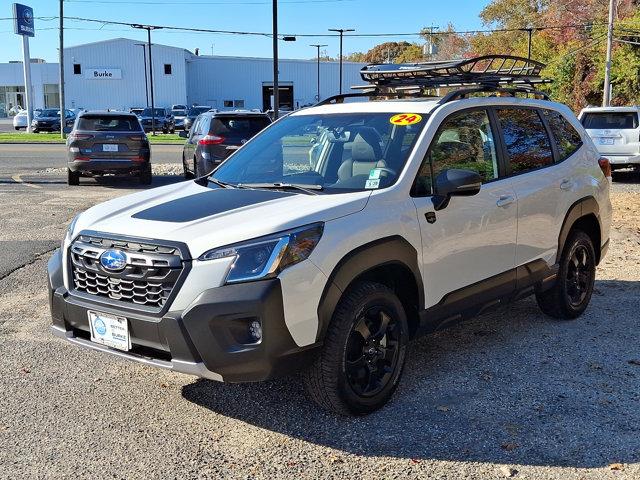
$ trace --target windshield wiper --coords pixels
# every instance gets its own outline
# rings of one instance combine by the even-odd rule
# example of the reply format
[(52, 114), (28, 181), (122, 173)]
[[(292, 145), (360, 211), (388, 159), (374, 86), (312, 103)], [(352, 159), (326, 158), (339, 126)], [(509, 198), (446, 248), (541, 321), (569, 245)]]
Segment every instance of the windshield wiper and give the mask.
[(317, 191), (322, 191), (324, 186), (318, 185), (308, 184), (302, 185), (298, 184), (282, 183), (240, 183), (236, 185), (239, 188), (272, 189), (281, 189), (285, 190), (287, 189), (298, 190), (306, 193), (312, 195), (318, 195)]
[(212, 178), (214, 177), (209, 177), (205, 179), (209, 180), (208, 181), (224, 188), (240, 188), (235, 185), (228, 183)]

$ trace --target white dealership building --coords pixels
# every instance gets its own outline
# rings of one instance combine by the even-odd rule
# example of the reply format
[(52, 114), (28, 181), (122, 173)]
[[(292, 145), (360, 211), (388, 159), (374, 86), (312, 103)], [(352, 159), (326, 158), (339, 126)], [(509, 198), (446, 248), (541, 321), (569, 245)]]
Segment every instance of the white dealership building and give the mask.
[[(151, 51), (153, 70), (154, 103), (158, 107), (168, 107), (174, 104), (207, 105), (220, 109), (244, 108), (266, 110), (272, 107), (273, 81), (273, 64), (271, 58), (253, 58), (198, 55), (184, 49), (153, 43)], [(66, 108), (105, 109), (124, 109), (150, 105), (151, 85), (148, 65), (149, 53), (146, 43), (129, 39), (120, 38), (65, 48)], [(315, 102), (317, 93), (317, 65), (315, 60), (295, 60), (281, 59), (279, 63), (279, 88), (281, 109), (293, 109)], [(35, 108), (54, 107), (58, 102), (58, 64), (34, 62), (31, 66)], [(0, 64), (0, 116), (16, 104), (24, 106), (24, 84), (21, 63)], [(339, 93), (339, 64), (335, 62), (320, 62), (320, 99)], [(363, 83), (358, 73), (363, 64), (345, 62), (343, 66), (343, 90), (348, 91), (350, 86)]]

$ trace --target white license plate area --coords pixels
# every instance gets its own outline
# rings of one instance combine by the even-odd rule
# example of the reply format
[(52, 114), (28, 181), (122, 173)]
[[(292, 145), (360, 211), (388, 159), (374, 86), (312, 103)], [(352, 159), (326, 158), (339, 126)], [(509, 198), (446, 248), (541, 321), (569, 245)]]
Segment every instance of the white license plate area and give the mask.
[(120, 350), (127, 351), (131, 349), (131, 345), (128, 327), (128, 322), (126, 318), (94, 311), (89, 311), (88, 314), (90, 329), (91, 341), (103, 345)]
[(599, 140), (599, 144), (602, 145), (614, 145), (614, 139), (612, 138), (600, 138)]
[(117, 144), (103, 144), (102, 146), (103, 152), (118, 152), (119, 149)]

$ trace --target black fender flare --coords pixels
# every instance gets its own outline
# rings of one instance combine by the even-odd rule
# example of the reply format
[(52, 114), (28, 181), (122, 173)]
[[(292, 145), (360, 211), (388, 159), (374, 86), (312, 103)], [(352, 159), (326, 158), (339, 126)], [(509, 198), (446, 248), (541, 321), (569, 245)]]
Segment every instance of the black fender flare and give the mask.
[(353, 281), (361, 275), (378, 267), (389, 265), (399, 265), (408, 269), (412, 273), (416, 283), (418, 292), (419, 310), (424, 309), (424, 290), (422, 277), (418, 262), (418, 252), (407, 240), (400, 236), (389, 236), (367, 243), (358, 247), (344, 256), (338, 263), (330, 274), (319, 303), (318, 310), (318, 319), (319, 323), (316, 341), (321, 341), (324, 337), (334, 311), (342, 295)]
[[(598, 222), (600, 232), (602, 232), (602, 225), (599, 210), (599, 205), (594, 197), (588, 196), (577, 201), (569, 208), (562, 225), (559, 236), (558, 243), (558, 249), (556, 258), (556, 262), (559, 262), (564, 248), (565, 243), (570, 232), (575, 223), (581, 218), (590, 215), (594, 215)], [(601, 250), (601, 245), (593, 245), (597, 253)]]

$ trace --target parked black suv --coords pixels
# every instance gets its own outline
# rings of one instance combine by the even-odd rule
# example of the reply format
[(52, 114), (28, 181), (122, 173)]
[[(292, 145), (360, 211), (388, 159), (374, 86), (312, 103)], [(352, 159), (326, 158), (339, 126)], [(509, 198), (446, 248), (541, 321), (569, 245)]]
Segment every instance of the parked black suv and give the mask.
[[(44, 131), (51, 132), (60, 131), (60, 110), (56, 108), (51, 109), (43, 109), (32, 121), (32, 132), (36, 133)], [(65, 128), (73, 126), (75, 119), (75, 115), (73, 111), (69, 110), (65, 110)]]
[(202, 176), (210, 172), (229, 156), (255, 135), (271, 123), (271, 119), (267, 114), (247, 111), (221, 112), (210, 111), (198, 116), (189, 132), (184, 131), (179, 133), (180, 136), (187, 139), (183, 149), (183, 164), (185, 179)]
[(137, 175), (142, 185), (151, 185), (152, 177), (150, 159), (150, 146), (147, 138), (136, 115), (122, 112), (84, 112), (79, 115), (72, 131), (67, 139), (68, 155), (68, 185), (78, 185), (81, 176), (96, 176), (108, 174), (125, 175)]
[[(157, 131), (162, 131), (162, 133), (175, 133), (175, 121), (170, 109), (164, 108), (157, 108), (153, 109), (149, 107), (144, 109), (140, 116), (140, 122), (145, 132), (152, 131), (152, 127)], [(155, 119), (155, 126), (154, 126), (151, 119)]]

